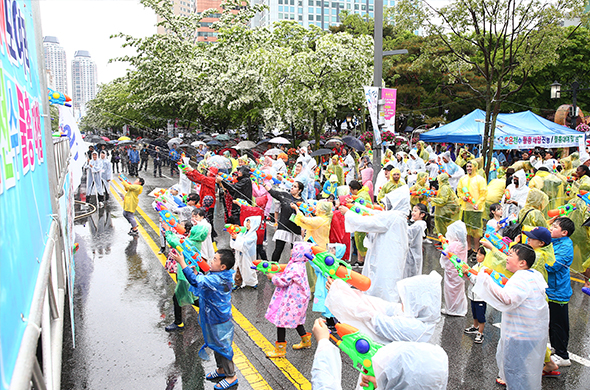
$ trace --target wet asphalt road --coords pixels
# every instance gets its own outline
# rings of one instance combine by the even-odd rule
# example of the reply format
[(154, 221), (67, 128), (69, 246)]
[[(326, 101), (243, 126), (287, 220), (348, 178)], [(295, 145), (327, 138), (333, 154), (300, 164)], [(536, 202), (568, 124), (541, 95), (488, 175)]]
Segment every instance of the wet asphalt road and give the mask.
[[(214, 360), (203, 361), (196, 355), (203, 342), (196, 312), (191, 306), (183, 308), (185, 330), (177, 333), (166, 333), (163, 328), (173, 321), (172, 297), (175, 283), (165, 271), (157, 254), (159, 243), (158, 234), (138, 211), (135, 216), (145, 231), (138, 238), (127, 235), (130, 226), (122, 216), (122, 207), (113, 193), (103, 209), (76, 222), (75, 230), (80, 248), (76, 256), (76, 277), (74, 293), (75, 330), (76, 348), (72, 348), (72, 334), (69, 321), (64, 326), (62, 389), (213, 389), (213, 383), (204, 380), (205, 373), (214, 369)], [(289, 347), (300, 340), (294, 329), (287, 332), (288, 356), (276, 364), (266, 358), (264, 354), (276, 340), (276, 329), (263, 317), (275, 288), (260, 274), (258, 289), (241, 289), (234, 292), (232, 301), (238, 313), (234, 312), (236, 356), (240, 389), (284, 389), (311, 388), (309, 383), (315, 345), (310, 350), (294, 351)], [(501, 389), (494, 381), (497, 371), (495, 356), (500, 330), (495, 324), (501, 323), (501, 314), (488, 306), (485, 340), (481, 345), (474, 344), (472, 335), (463, 335), (463, 330), (472, 320), (469, 312), (466, 317), (443, 317), (437, 326), (432, 342), (441, 345), (449, 356), (449, 389)], [(580, 282), (572, 281), (574, 292), (570, 305), (570, 352), (576, 355), (570, 368), (562, 368), (561, 378), (544, 378), (543, 389), (590, 389), (590, 332), (589, 317), (590, 297), (582, 293)], [(146, 182), (139, 206), (152, 221), (157, 221), (156, 214), (150, 206), (153, 199), (147, 196), (155, 187), (167, 187), (177, 182), (177, 178), (154, 178), (150, 172), (142, 175)], [(431, 243), (425, 243), (424, 274), (436, 269), (442, 275), (437, 253)], [(358, 375), (347, 356), (343, 355), (343, 389), (354, 389)], [(217, 241), (219, 248), (228, 247), (229, 235), (222, 231), (221, 213), (215, 227), (220, 236)], [(267, 225), (267, 254), (271, 254), (274, 247), (272, 236), (274, 229)], [(311, 312), (311, 304), (305, 326), (309, 332), (317, 315)], [(112, 185), (115, 192), (120, 192), (121, 186)], [(284, 253), (283, 260), (288, 260), (288, 254)]]

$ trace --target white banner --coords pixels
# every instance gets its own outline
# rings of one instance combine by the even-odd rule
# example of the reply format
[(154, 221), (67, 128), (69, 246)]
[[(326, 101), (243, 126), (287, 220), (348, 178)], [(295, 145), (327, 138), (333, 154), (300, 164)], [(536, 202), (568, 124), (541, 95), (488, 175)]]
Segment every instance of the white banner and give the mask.
[(72, 175), (72, 191), (76, 191), (80, 184), (83, 171), (83, 167), (86, 161), (86, 152), (88, 148), (83, 140), (77, 124), (74, 118), (70, 108), (59, 105), (59, 124), (60, 132), (65, 133), (70, 140), (70, 168)]
[(369, 87), (365, 86), (364, 88), (369, 112), (374, 131), (374, 137), (376, 145), (381, 145), (382, 141), (381, 136), (381, 131), (378, 124), (378, 107), (379, 91), (379, 87)]

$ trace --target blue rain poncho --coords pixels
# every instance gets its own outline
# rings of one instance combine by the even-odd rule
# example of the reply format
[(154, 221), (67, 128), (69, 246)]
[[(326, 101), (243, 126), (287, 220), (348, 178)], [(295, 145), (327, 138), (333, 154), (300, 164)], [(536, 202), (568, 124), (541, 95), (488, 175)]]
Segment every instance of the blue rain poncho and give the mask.
[(187, 267), (182, 270), (190, 286), (189, 291), (199, 298), (200, 311), (199, 312), (199, 320), (202, 330), (205, 344), (199, 351), (199, 356), (206, 361), (210, 358), (204, 348), (208, 347), (230, 360), (233, 359), (233, 351), (232, 346), (234, 330), (234, 326), (232, 321), (232, 309), (231, 298), (234, 270), (226, 270), (218, 272), (211, 272), (206, 275), (201, 274), (195, 275), (191, 268)]

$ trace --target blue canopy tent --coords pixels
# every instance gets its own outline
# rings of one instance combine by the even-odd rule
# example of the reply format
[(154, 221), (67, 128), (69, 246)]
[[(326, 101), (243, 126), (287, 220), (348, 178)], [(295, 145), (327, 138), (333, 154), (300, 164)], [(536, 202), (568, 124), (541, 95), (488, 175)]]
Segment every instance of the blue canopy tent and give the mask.
[[(527, 149), (539, 146), (548, 148), (574, 146), (578, 146), (580, 138), (584, 138), (584, 134), (547, 120), (529, 111), (512, 114), (499, 114), (496, 122), (497, 126), (495, 130), (494, 149)], [(485, 112), (477, 109), (469, 114), (453, 122), (420, 135), (420, 139), (426, 142), (439, 142), (473, 144), (481, 144), (483, 139)]]

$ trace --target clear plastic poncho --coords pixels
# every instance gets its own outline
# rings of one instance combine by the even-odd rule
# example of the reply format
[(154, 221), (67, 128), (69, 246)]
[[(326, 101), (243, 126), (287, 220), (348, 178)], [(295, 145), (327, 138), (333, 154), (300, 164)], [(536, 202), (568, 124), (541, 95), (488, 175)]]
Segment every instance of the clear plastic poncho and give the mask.
[[(574, 222), (576, 228), (574, 232), (570, 237), (573, 242), (574, 248), (574, 259), (571, 268), (577, 272), (583, 272), (586, 268), (590, 267), (590, 228), (586, 226), (582, 226), (585, 221), (590, 217), (590, 215), (587, 211), (587, 206), (584, 200), (576, 196), (568, 203), (576, 207), (576, 209), (569, 214), (569, 218)], [(590, 191), (590, 178), (583, 176), (580, 180), (580, 185), (579, 189), (583, 190)]]
[[(459, 316), (464, 316), (467, 312), (467, 298), (465, 292), (465, 280), (459, 276), (457, 270), (447, 257), (441, 254), (440, 259), (440, 264), (444, 271), (444, 292), (446, 313), (450, 315)], [(466, 262), (467, 258), (467, 230), (465, 224), (461, 221), (456, 221), (448, 227), (446, 237), (449, 242), (448, 251), (456, 255), (461, 261)]]
[(448, 227), (453, 222), (458, 220), (460, 216), (460, 210), (459, 201), (456, 194), (449, 184), (449, 177), (447, 173), (438, 174), (437, 180), (439, 185), (438, 194), (437, 196), (431, 198), (431, 204), (435, 206), (434, 218), (435, 226), (435, 232), (445, 235)]
[(240, 273), (242, 277), (242, 283), (240, 287), (251, 286), (258, 286), (257, 271), (251, 268), (256, 257), (257, 231), (261, 223), (261, 216), (251, 216), (245, 219), (244, 224), (246, 224), (246, 221), (250, 221), (250, 229), (244, 233), (237, 234), (236, 239), (230, 239), (230, 247), (235, 250), (235, 268), (240, 270)]

